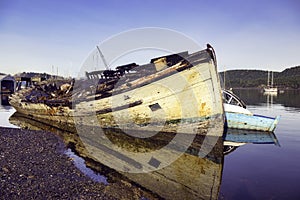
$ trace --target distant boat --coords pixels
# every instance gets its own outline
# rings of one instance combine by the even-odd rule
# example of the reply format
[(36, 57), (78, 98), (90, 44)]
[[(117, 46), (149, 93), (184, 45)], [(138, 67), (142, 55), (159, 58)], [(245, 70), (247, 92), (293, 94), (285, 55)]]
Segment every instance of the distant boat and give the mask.
[(273, 72), (272, 70), (271, 77), (271, 84), (270, 81), (270, 71), (268, 71), (268, 74), (267, 87), (264, 88), (264, 92), (267, 93), (273, 93), (277, 94), (278, 90), (278, 88), (273, 86), (274, 82)]
[(227, 128), (231, 128), (249, 130), (263, 131), (272, 132), (274, 131), (277, 125), (280, 118), (280, 116), (274, 117), (276, 118), (260, 115), (258, 115), (254, 114), (247, 109), (245, 103), (237, 96), (230, 91), (224, 90), (221, 92), (223, 93), (224, 109), (226, 118), (226, 122), (225, 124)]

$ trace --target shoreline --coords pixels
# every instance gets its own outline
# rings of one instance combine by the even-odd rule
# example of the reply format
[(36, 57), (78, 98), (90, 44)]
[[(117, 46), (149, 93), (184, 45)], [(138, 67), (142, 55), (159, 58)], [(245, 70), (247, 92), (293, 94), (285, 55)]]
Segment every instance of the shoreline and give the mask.
[(51, 132), (19, 129), (15, 128), (0, 127), (0, 199), (144, 199), (158, 199), (154, 195), (124, 180), (106, 184), (93, 181), (92, 178), (88, 177), (76, 167), (72, 159), (65, 154), (67, 148), (62, 139), (58, 136)]

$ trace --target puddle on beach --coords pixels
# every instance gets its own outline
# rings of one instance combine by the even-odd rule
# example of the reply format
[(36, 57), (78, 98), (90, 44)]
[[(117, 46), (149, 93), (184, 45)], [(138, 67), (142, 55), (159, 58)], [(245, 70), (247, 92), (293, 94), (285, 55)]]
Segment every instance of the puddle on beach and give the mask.
[(19, 128), (19, 127), (14, 125), (9, 122), (9, 117), (15, 113), (16, 111), (13, 107), (9, 105), (8, 99), (9, 95), (5, 94), (0, 94), (0, 127), (4, 127)]
[(65, 152), (66, 155), (70, 158), (71, 158), (76, 167), (83, 173), (87, 176), (91, 178), (93, 180), (97, 182), (104, 183), (106, 185), (108, 185), (108, 182), (106, 177), (94, 171), (86, 166), (85, 161), (84, 159), (76, 155), (71, 149), (67, 149)]
[(5, 105), (0, 105), (0, 127), (4, 127), (19, 128), (19, 127), (14, 125), (9, 122), (9, 117), (16, 111), (13, 107)]

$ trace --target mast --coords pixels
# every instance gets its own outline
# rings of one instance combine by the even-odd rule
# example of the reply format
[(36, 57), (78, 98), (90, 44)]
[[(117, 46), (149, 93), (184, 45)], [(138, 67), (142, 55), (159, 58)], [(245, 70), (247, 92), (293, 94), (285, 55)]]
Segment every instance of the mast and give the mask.
[(226, 79), (225, 75), (226, 71), (224, 71), (224, 89), (226, 89)]
[(269, 81), (270, 77), (270, 71), (268, 71), (268, 77), (267, 82), (267, 86), (270, 86), (270, 79)]
[(106, 70), (109, 70), (108, 64), (107, 63), (104, 57), (104, 56), (101, 51), (99, 47), (97, 46), (96, 46), (100, 55), (103, 62), (105, 66)]
[(271, 87), (273, 87), (273, 70), (272, 72), (272, 76), (271, 83)]

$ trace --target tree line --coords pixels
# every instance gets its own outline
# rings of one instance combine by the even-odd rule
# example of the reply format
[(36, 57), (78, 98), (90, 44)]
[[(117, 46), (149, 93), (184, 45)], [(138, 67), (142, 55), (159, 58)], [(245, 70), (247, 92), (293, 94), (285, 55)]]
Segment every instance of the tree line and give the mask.
[[(267, 84), (268, 71), (260, 70), (227, 70), (229, 71), (225, 71), (225, 87), (228, 88), (262, 88), (266, 86)], [(273, 72), (274, 80), (274, 86), (275, 86), (282, 89), (300, 89), (300, 66), (296, 66), (294, 67), (288, 68), (284, 70), (281, 72)], [(224, 79), (224, 72), (220, 72), (219, 74), (221, 79), (222, 80)], [(222, 87), (224, 87), (224, 81), (221, 81), (222, 83)]]

